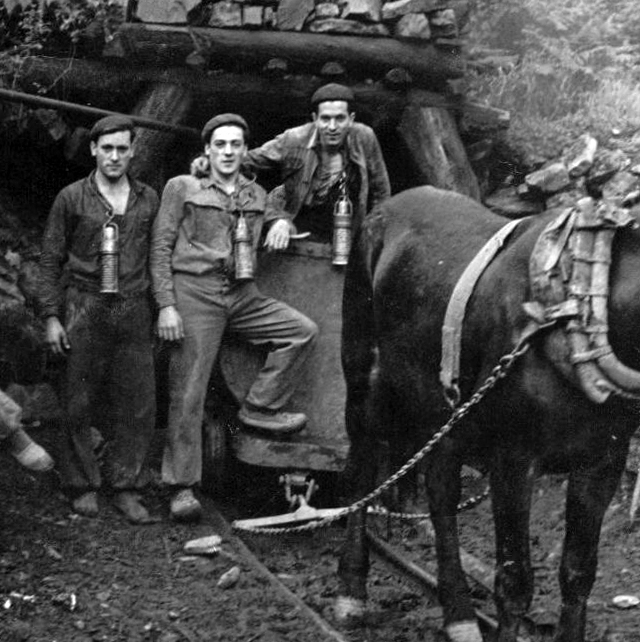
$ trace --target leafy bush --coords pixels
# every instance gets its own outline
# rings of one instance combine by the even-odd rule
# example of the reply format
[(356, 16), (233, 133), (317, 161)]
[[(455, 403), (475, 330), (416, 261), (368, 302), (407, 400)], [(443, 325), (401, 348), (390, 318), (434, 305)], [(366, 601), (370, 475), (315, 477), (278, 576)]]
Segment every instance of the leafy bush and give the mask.
[(23, 8), (18, 4), (10, 14), (3, 5), (0, 9), (0, 75), (5, 77), (18, 73), (23, 60), (31, 55), (54, 53), (73, 57), (84, 47), (100, 47), (112, 38), (117, 27), (123, 20), (122, 6), (115, 0), (58, 0), (45, 6), (35, 0)]
[(508, 69), (494, 64), (492, 72), (481, 72), (471, 76), (471, 92), (474, 97), (512, 112), (512, 126), (506, 136), (506, 144), (521, 158), (557, 156), (567, 144), (580, 134), (589, 131), (605, 145), (615, 129), (631, 137), (640, 126), (640, 90), (637, 86), (640, 79), (640, 17), (636, 0), (566, 0), (560, 4), (554, 0), (478, 0), (469, 38), (471, 60), (500, 55), (513, 55), (514, 64)]

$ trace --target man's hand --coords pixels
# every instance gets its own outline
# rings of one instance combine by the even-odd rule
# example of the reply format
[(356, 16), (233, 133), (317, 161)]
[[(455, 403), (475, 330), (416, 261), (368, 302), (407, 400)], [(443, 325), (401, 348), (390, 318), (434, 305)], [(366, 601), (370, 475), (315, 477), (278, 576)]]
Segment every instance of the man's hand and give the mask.
[(47, 318), (46, 325), (46, 342), (53, 354), (58, 355), (64, 355), (71, 347), (65, 330), (57, 316), (52, 316)]
[(170, 341), (176, 341), (184, 338), (184, 329), (182, 319), (175, 306), (168, 306), (160, 309), (157, 325), (157, 330), (158, 336), (162, 339)]
[(209, 175), (210, 171), (210, 165), (209, 158), (204, 154), (197, 157), (191, 162), (190, 169), (190, 174), (198, 178), (201, 178)]
[(271, 226), (266, 236), (264, 245), (269, 251), (278, 250), (283, 250), (288, 247), (291, 231), (291, 225), (287, 219), (282, 218), (276, 220)]

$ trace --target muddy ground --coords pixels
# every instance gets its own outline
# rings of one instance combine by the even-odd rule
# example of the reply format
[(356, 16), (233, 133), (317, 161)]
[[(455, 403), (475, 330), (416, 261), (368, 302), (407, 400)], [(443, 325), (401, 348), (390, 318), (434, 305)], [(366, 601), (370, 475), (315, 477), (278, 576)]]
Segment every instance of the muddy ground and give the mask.
[[(187, 526), (169, 522), (163, 490), (153, 487), (146, 496), (151, 507), (163, 520), (158, 524), (144, 527), (128, 525), (103, 496), (101, 515), (95, 520), (74, 516), (59, 490), (55, 474), (37, 478), (18, 466), (7, 453), (0, 453), (0, 487), (3, 499), (0, 546), (0, 639), (4, 642), (50, 642), (129, 641), (186, 642), (210, 641), (317, 642), (328, 638), (250, 566), (240, 559), (241, 576), (234, 586), (224, 589), (216, 587), (219, 577), (233, 566), (240, 553), (230, 540), (222, 545), (227, 554), (213, 557), (187, 557), (182, 550), (185, 541), (219, 531), (219, 525), (208, 517), (202, 524)], [(637, 625), (640, 609), (620, 610), (611, 604), (617, 594), (640, 595), (640, 527), (629, 525), (627, 513), (634, 477), (625, 477), (606, 523), (600, 554), (600, 569), (590, 605), (588, 642), (638, 642), (640, 638)], [(342, 534), (339, 527), (309, 535), (271, 538), (250, 537), (246, 540), (264, 564), (304, 601), (332, 622), (331, 606), (337, 587), (335, 572)], [(440, 608), (425, 601), (417, 588), (400, 581), (383, 565), (376, 561), (371, 579), (372, 611), (363, 630), (341, 632), (349, 642), (429, 642), (439, 640)], [(552, 622), (558, 605), (556, 571), (562, 528), (562, 478), (552, 478), (539, 482), (534, 507), (532, 542), (538, 589), (532, 611), (537, 623)], [(247, 470), (237, 472), (236, 494), (218, 504), (230, 517), (286, 511), (275, 481)], [(462, 515), (463, 546), (489, 564), (491, 555), (490, 506), (487, 501)], [(388, 534), (416, 557), (433, 562), (433, 546), (423, 526), (400, 523), (392, 525)], [(55, 448), (55, 425), (45, 425), (33, 434), (46, 445)], [(251, 494), (250, 506), (241, 499)]]

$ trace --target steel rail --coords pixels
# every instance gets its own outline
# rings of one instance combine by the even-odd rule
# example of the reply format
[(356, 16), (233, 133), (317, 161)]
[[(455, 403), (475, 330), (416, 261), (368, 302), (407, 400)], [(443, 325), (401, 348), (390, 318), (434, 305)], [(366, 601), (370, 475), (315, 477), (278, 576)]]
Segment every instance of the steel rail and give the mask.
[(196, 129), (140, 116), (113, 111), (45, 97), (7, 89), (0, 89), (0, 101), (18, 102), (35, 106), (76, 113), (97, 118), (116, 115), (129, 117), (135, 126), (194, 137), (200, 137), (200, 132)]
[(321, 616), (292, 591), (258, 559), (242, 539), (235, 535), (231, 526), (224, 516), (213, 506), (212, 502), (207, 501), (205, 507), (208, 516), (213, 522), (220, 535), (233, 546), (251, 568), (268, 581), (274, 589), (290, 602), (296, 606), (302, 616), (314, 624), (330, 642), (349, 642), (342, 634), (334, 628)]
[[(437, 591), (438, 585), (436, 577), (431, 573), (409, 560), (399, 553), (389, 544), (367, 529), (367, 539), (371, 547), (376, 555), (389, 564), (397, 571), (417, 582), (420, 586), (427, 589), (437, 601)], [(481, 626), (488, 630), (494, 634), (498, 632), (498, 622), (491, 616), (479, 609), (475, 609), (475, 614)], [(529, 642), (531, 641), (518, 635), (517, 642)], [(529, 629), (531, 625), (527, 622), (523, 624)]]

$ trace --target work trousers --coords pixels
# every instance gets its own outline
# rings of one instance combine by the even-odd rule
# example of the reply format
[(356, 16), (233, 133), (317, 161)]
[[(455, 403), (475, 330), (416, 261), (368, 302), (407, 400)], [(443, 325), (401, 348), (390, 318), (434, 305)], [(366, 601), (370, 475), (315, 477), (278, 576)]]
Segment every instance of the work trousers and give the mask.
[(60, 462), (62, 485), (76, 494), (97, 489), (102, 485), (101, 471), (95, 450), (94, 426), (108, 431), (104, 472), (112, 488), (118, 491), (137, 489), (155, 426), (155, 383), (152, 322), (150, 301), (146, 294), (125, 299), (115, 295), (83, 292), (71, 287), (67, 289), (65, 324), (71, 349), (67, 352), (63, 391), (66, 413), (66, 423)]
[(14, 400), (0, 389), (0, 441), (10, 437), (21, 427), (22, 413), (22, 409)]
[(245, 402), (255, 407), (276, 410), (282, 408), (294, 391), (301, 369), (313, 346), (317, 331), (316, 324), (300, 312), (281, 302), (261, 294), (253, 281), (234, 283), (219, 275), (198, 276), (176, 273), (173, 279), (178, 310), (183, 320), (185, 336), (171, 351), (169, 369), (169, 391), (170, 399), (166, 442), (162, 467), (163, 483), (176, 486), (191, 486), (200, 483), (202, 470), (202, 428), (205, 398), (211, 371), (218, 353), (223, 333), (227, 330), (255, 345), (268, 346), (269, 350), (265, 363), (248, 393)]

